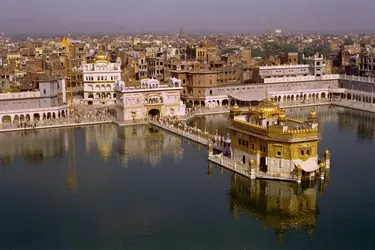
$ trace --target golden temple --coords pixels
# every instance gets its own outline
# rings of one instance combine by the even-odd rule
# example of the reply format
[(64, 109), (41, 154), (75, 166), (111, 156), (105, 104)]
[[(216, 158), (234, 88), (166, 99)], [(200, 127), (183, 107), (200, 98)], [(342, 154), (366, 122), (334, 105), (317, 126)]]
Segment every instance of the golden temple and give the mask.
[(232, 160), (248, 166), (253, 165), (258, 176), (268, 177), (275, 179), (295, 180), (299, 182), (304, 179), (311, 179), (318, 175), (324, 177), (323, 172), (330, 167), (330, 155), (327, 149), (322, 160), (318, 159), (318, 150), (319, 130), (317, 114), (315, 111), (310, 112), (307, 120), (300, 120), (287, 117), (285, 109), (281, 108), (268, 97), (254, 107), (250, 107), (247, 112), (241, 111), (237, 104), (232, 107), (231, 114), (230, 136), (232, 149), (231, 154)]

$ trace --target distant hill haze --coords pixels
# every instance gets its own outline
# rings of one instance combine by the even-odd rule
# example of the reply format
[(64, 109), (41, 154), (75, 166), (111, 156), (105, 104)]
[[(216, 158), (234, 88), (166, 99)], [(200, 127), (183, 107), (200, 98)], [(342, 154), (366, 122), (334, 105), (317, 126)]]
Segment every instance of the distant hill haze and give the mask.
[(191, 0), (187, 1), (165, 0), (139, 0), (135, 1), (113, 0), (66, 0), (62, 1), (40, 0), (4, 0), (0, 10), (0, 31), (9, 34), (35, 34), (96, 33), (111, 33), (156, 32), (179, 32), (182, 23), (186, 34), (201, 32), (245, 33), (279, 29), (288, 32), (358, 32), (374, 30), (375, 17), (373, 13), (375, 6), (375, 0), (342, 0), (338, 1), (318, 0), (311, 1), (305, 0), (236, 0), (232, 1), (224, 0)]

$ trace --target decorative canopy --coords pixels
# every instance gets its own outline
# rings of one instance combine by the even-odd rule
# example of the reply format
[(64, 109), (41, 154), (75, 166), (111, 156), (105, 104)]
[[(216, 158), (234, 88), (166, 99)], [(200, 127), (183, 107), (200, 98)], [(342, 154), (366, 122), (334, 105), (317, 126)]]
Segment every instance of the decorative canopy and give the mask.
[(264, 118), (282, 115), (285, 115), (285, 110), (282, 109), (276, 104), (267, 97), (265, 99), (259, 103), (259, 105), (253, 108), (250, 108), (249, 111), (250, 115), (262, 119), (266, 119)]
[(101, 50), (99, 50), (95, 57), (95, 61), (108, 61), (108, 58), (106, 54)]

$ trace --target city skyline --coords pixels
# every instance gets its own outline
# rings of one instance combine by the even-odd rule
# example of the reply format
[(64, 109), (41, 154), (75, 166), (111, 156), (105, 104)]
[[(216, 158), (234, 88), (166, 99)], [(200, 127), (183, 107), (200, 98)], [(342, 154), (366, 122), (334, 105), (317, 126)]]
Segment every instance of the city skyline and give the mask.
[[(229, 2), (221, 0), (201, 2), (197, 0), (192, 0), (188, 2), (177, 2), (169, 0), (161, 0), (157, 2), (146, 0), (141, 0), (134, 2), (124, 2), (117, 0), (110, 0), (103, 2), (96, 0), (85, 0), (79, 1), (67, 0), (63, 2), (40, 0), (31, 1), (21, 0), (13, 0), (0, 9), (0, 31), (10, 35), (31, 34), (42, 34), (40, 35), (71, 33), (134, 33), (138, 32), (142, 33), (151, 32), (162, 33), (177, 32), (182, 24), (185, 28), (186, 33), (221, 32), (226, 33), (230, 32), (235, 33), (261, 32), (276, 29), (280, 29), (290, 32), (353, 32), (372, 31), (375, 18), (370, 11), (375, 8), (375, 3), (370, 0), (359, 0), (354, 6), (352, 1), (346, 0), (341, 0), (339, 4), (322, 0), (310, 1), (287, 0), (283, 1), (269, 0), (264, 1), (256, 0), (250, 2), (241, 0)], [(362, 13), (354, 18), (349, 18), (353, 13)]]

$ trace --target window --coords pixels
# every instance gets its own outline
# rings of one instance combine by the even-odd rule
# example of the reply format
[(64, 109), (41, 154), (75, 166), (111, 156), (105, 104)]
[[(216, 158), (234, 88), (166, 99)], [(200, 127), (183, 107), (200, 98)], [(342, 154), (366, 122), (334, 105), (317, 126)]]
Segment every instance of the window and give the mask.
[(256, 145), (252, 144), (252, 150), (255, 150), (255, 146)]
[(210, 95), (212, 95), (212, 90), (209, 91)]
[(239, 137), (238, 142), (238, 144), (241, 145), (241, 139)]
[(306, 155), (310, 155), (310, 150), (306, 150)]
[(281, 156), (281, 151), (277, 151), (277, 156), (281, 157), (279, 156)]
[(300, 153), (303, 157), (305, 152), (304, 151), (304, 150), (300, 150)]
[(246, 142), (246, 146), (248, 149), (249, 145), (249, 142), (247, 140)]
[(43, 89), (43, 93), (45, 96), (46, 92), (46, 89)]

